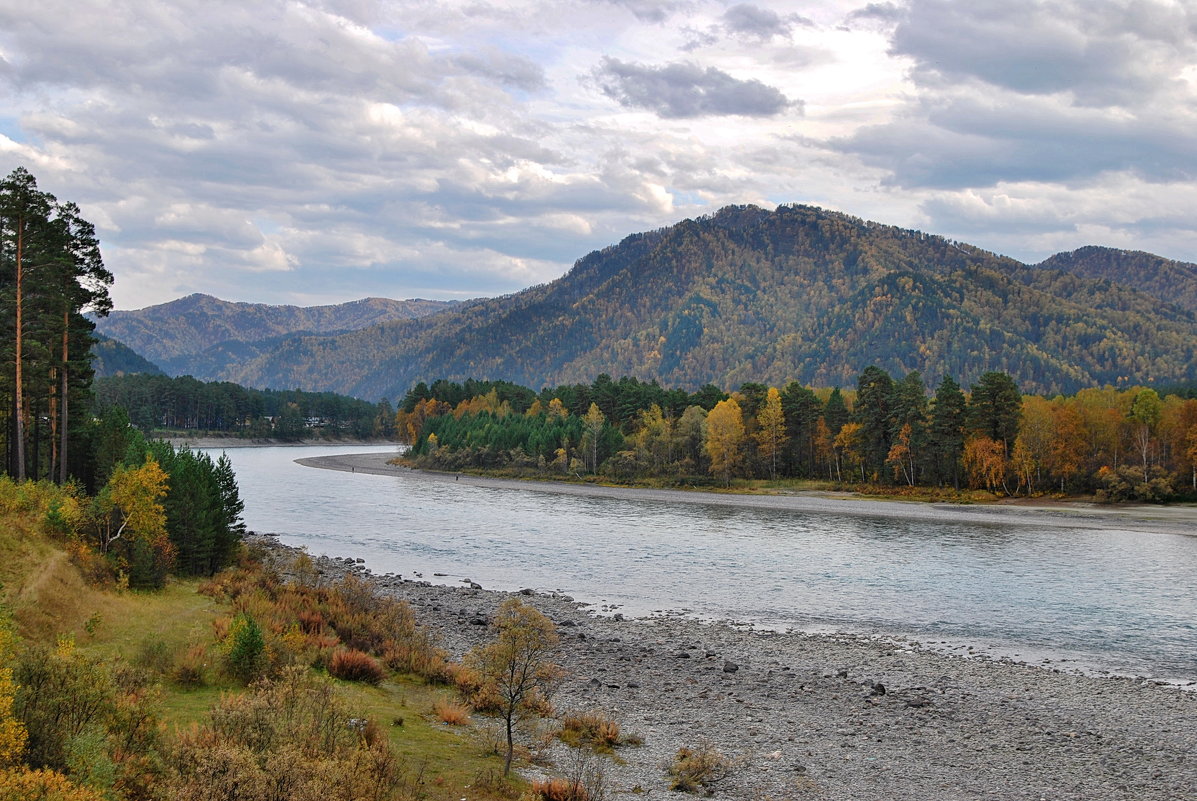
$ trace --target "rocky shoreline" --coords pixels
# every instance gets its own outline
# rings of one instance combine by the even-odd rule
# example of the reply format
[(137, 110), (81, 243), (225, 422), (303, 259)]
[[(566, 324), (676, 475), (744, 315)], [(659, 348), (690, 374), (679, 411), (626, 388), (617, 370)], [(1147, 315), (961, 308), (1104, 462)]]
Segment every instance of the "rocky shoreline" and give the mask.
[[(598, 612), (569, 598), (523, 590), (521, 595), (556, 623), (562, 640), (555, 659), (568, 673), (554, 700), (559, 710), (604, 710), (645, 743), (623, 749), (604, 767), (609, 796), (670, 797), (663, 767), (679, 747), (710, 743), (731, 761), (734, 770), (714, 788), (714, 797), (732, 799), (817, 799), (920, 801), (987, 799), (1174, 801), (1197, 798), (1197, 692), (1140, 679), (1088, 676), (1004, 660), (959, 657), (923, 650), (915, 642), (844, 635), (779, 634), (675, 617), (632, 620)], [(379, 592), (410, 602), (422, 623), (439, 632), (443, 646), (456, 657), (486, 638), (488, 616), (510, 593), (485, 590), (465, 581), (461, 587), (445, 587), (390, 574), (375, 577), (353, 558), (316, 557), (321, 576), (332, 582), (351, 572), (371, 580)], [(251, 539), (284, 571), (297, 551), (266, 534)]]

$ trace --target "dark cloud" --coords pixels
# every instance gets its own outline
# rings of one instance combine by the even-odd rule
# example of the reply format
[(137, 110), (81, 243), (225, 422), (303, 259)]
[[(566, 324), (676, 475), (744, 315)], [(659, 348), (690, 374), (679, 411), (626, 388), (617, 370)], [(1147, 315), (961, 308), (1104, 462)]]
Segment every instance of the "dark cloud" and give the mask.
[(914, 59), (917, 78), (925, 82), (973, 80), (1027, 94), (1071, 93), (1077, 105), (1133, 105), (1175, 83), (1180, 70), (1192, 63), (1197, 47), (1197, 6), (1149, 1), (1092, 3), (1085, 0), (976, 0), (964, 3), (947, 0), (913, 0), (893, 33), (892, 53)]
[(867, 164), (889, 170), (889, 182), (902, 187), (966, 188), (1020, 181), (1075, 182), (1106, 172), (1129, 172), (1151, 182), (1186, 180), (1197, 176), (1197, 138), (1187, 120), (1156, 117), (1148, 119), (1122, 118), (1092, 109), (1069, 109), (1018, 97), (1007, 97), (1003, 103), (966, 97), (940, 103), (885, 125), (864, 127), (851, 137), (833, 143), (837, 148), (859, 155)]
[(865, 6), (850, 13), (847, 18), (849, 21), (856, 20), (874, 20), (889, 23), (897, 22), (905, 16), (905, 8), (893, 3), (870, 3)]
[(809, 26), (813, 24), (810, 20), (798, 15), (788, 15), (783, 17), (773, 10), (746, 3), (741, 3), (727, 9), (722, 18), (724, 27), (729, 33), (764, 41), (777, 36), (788, 36), (795, 24)]
[(692, 63), (677, 63), (656, 67), (622, 61), (608, 57), (594, 73), (603, 92), (624, 106), (650, 110), (665, 118), (686, 118), (720, 115), (734, 115), (758, 117), (775, 116), (796, 105), (800, 107), (800, 101), (790, 101), (778, 90), (755, 79), (741, 80), (715, 68), (704, 68)]
[(691, 4), (685, 0), (601, 0), (626, 9), (638, 19), (645, 22), (662, 23), (676, 12)]

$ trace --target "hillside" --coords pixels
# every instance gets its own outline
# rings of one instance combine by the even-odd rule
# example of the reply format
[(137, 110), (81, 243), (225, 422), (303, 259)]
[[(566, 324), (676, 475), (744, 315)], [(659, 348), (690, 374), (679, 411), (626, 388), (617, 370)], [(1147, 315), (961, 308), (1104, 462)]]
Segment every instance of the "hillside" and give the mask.
[(1038, 264), (1038, 268), (1058, 271), (1084, 278), (1099, 279), (1140, 291), (1164, 302), (1174, 304), (1197, 314), (1197, 264), (1174, 261), (1148, 253), (1092, 246), (1088, 246), (1068, 253), (1057, 254)]
[(101, 378), (140, 373), (155, 375), (163, 373), (158, 367), (120, 341), (98, 334), (93, 334), (96, 340), (91, 350), (93, 358), (92, 365), (96, 378)]
[[(1009, 372), (1030, 392), (1072, 391), (1081, 386), (1176, 381), (1197, 376), (1197, 320), (1192, 309), (1168, 303), (1123, 283), (1028, 265), (934, 235), (887, 226), (811, 207), (783, 206), (772, 212), (749, 206), (727, 208), (711, 216), (628, 237), (617, 245), (587, 255), (559, 280), (508, 296), (462, 304), (453, 312), (422, 321), (399, 321), (334, 337), (289, 336), (268, 352), (226, 371), (223, 377), (250, 385), (331, 389), (363, 397), (398, 396), (418, 379), (478, 377), (500, 378), (534, 386), (591, 380), (597, 373), (626, 374), (692, 388), (708, 381), (726, 387), (750, 380), (779, 384), (793, 378), (810, 385), (850, 385), (864, 366), (875, 363), (895, 375), (918, 369), (932, 385), (946, 372), (967, 384), (989, 369)], [(1176, 270), (1177, 296), (1193, 290), (1197, 279)], [(1138, 259), (1144, 273), (1173, 261)]]
[(189, 374), (202, 378), (217, 378), (229, 363), (252, 358), (269, 349), (269, 343), (284, 336), (304, 333), (328, 335), (361, 329), (389, 321), (419, 318), (454, 306), (455, 302), (424, 300), (396, 300), (368, 298), (343, 304), (307, 307), (227, 302), (207, 295), (195, 294), (171, 302), (138, 310), (112, 311), (108, 317), (95, 320), (98, 333), (121, 341), (172, 375)]

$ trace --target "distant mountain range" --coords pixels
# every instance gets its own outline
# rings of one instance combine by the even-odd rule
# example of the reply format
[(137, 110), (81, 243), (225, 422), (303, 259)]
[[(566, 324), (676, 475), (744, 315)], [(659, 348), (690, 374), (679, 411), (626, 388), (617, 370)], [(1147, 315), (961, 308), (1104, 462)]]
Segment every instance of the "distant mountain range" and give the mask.
[(773, 212), (747, 205), (627, 238), (617, 245), (587, 255), (559, 280), (503, 297), (437, 307), (430, 301), (359, 301), (363, 304), (423, 303), (403, 319), (390, 318), (356, 326), (293, 324), (292, 334), (271, 313), (297, 321), (314, 310), (229, 304), (199, 295), (137, 312), (118, 312), (100, 323), (101, 332), (122, 340), (169, 371), (257, 386), (331, 390), (367, 398), (399, 397), (418, 379), (503, 378), (533, 387), (591, 380), (600, 372), (658, 380), (669, 386), (694, 387), (709, 382), (729, 389), (749, 380), (780, 384), (792, 379), (814, 386), (852, 385), (863, 368), (873, 363), (898, 376), (919, 369), (930, 385), (946, 373), (967, 384), (989, 369), (1010, 372), (1026, 391), (1055, 393), (1090, 386), (1182, 381), (1197, 378), (1197, 266), (1144, 253), (1089, 247), (1029, 265), (959, 242), (807, 206), (782, 206)]
[(404, 300), (369, 298), (341, 304), (307, 307), (229, 302), (202, 294), (194, 294), (174, 301), (133, 311), (112, 311), (108, 317), (96, 320), (98, 332), (125, 344), (172, 375), (188, 374), (210, 380), (221, 378), (232, 364), (249, 360), (272, 349), (277, 341), (289, 335), (304, 334), (328, 336), (357, 330), (390, 321), (419, 318), (451, 308), (459, 302), (416, 299)]

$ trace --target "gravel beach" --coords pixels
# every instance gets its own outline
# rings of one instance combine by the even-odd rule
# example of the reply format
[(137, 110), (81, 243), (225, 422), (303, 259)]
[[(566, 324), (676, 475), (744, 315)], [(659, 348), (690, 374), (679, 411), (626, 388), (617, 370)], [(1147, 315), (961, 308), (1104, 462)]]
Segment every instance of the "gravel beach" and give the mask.
[[(612, 715), (626, 732), (643, 736), (643, 746), (622, 748), (605, 769), (609, 796), (671, 797), (663, 768), (679, 747), (710, 743), (730, 760), (733, 771), (714, 787), (714, 797), (732, 799), (892, 799), (896, 801), (972, 799), (1179, 800), (1197, 798), (1197, 686), (1172, 687), (1141, 679), (1085, 676), (1056, 668), (929, 651), (913, 641), (841, 635), (782, 634), (674, 617), (627, 620), (565, 597), (524, 591), (520, 595), (555, 621), (562, 641), (554, 658), (568, 673), (554, 700), (559, 711), (601, 709)], [(437, 631), (445, 648), (456, 657), (488, 637), (488, 616), (511, 594), (464, 586), (439, 586), (404, 575), (373, 576), (349, 554), (315, 560), (327, 581), (354, 572), (373, 581), (378, 591), (411, 602), (421, 622)], [(375, 454), (329, 458), (320, 466), (368, 471), (395, 470)], [(253, 538), (273, 555), (284, 572), (295, 551), (267, 534)], [(1134, 525), (1169, 531), (1177, 522), (1146, 517)], [(1073, 518), (1078, 526), (1096, 523), (1083, 514)], [(560, 746), (554, 756), (560, 765), (567, 759)], [(1044, 513), (1022, 509), (1021, 516)]]

